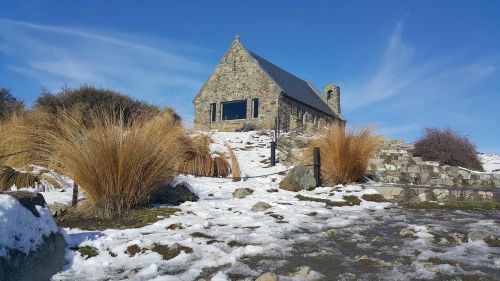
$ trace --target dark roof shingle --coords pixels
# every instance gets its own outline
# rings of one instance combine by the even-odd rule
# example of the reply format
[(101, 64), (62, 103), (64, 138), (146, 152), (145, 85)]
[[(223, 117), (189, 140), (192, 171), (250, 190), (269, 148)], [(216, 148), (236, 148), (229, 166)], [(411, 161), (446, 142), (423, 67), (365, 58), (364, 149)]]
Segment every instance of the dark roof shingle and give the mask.
[(323, 101), (309, 85), (307, 82), (299, 78), (277, 66), (256, 54), (250, 51), (249, 53), (258, 63), (261, 67), (278, 85), (284, 92), (285, 95), (291, 98), (327, 114), (333, 116), (338, 117)]

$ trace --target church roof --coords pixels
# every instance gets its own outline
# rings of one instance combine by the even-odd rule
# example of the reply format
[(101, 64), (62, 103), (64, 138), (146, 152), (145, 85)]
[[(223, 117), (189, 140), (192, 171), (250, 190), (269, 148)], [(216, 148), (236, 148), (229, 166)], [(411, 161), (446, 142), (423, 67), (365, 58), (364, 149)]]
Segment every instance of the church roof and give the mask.
[(329, 115), (339, 117), (333, 111), (320, 97), (308, 82), (307, 82), (284, 70), (258, 55), (250, 51), (247, 52), (255, 59), (260, 66), (267, 74), (283, 91), (285, 95), (297, 101), (307, 105)]

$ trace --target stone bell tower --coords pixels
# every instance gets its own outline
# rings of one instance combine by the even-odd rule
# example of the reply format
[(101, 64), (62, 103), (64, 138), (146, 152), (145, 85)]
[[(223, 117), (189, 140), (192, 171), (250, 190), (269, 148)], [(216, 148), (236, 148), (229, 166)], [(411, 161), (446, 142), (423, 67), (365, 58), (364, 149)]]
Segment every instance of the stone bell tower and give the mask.
[(322, 93), (322, 97), (321, 97), (323, 100), (333, 111), (334, 112), (339, 115), (341, 114), (340, 99), (340, 88), (332, 83), (328, 83), (324, 88)]

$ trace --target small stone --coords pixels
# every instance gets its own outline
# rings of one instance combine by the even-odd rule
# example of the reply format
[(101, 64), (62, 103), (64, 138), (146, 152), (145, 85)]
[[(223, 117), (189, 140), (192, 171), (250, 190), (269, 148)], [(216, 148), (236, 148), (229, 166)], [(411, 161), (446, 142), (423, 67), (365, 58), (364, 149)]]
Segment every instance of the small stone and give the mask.
[(233, 197), (238, 198), (244, 198), (249, 195), (250, 195), (255, 191), (249, 188), (237, 188), (233, 193)]
[(298, 271), (293, 274), (293, 277), (301, 277), (303, 278), (308, 276), (311, 270), (310, 267), (306, 266), (301, 266)]
[(258, 277), (255, 281), (277, 281), (279, 280), (277, 275), (274, 273), (270, 272), (266, 272)]
[(349, 244), (357, 244), (358, 240), (356, 239), (350, 238), (352, 239), (347, 239), (343, 241), (344, 243)]
[(336, 233), (334, 229), (330, 229), (328, 230), (323, 233), (326, 238), (332, 238), (334, 237)]
[(371, 240), (371, 244), (382, 244), (386, 242), (386, 240), (382, 237), (376, 236), (378, 237), (376, 237)]
[(251, 211), (254, 212), (259, 212), (264, 211), (272, 207), (272, 206), (264, 202), (258, 202), (252, 206)]
[(365, 266), (370, 266), (374, 263), (373, 262), (368, 256), (364, 255), (362, 256), (358, 258), (357, 257), (357, 261), (361, 264)]
[(400, 237), (405, 238), (414, 238), (415, 236), (415, 232), (409, 229), (402, 229), (399, 233)]
[(467, 234), (468, 239), (471, 241), (483, 241), (488, 239), (492, 239), (492, 236), (490, 232), (483, 230), (473, 230)]

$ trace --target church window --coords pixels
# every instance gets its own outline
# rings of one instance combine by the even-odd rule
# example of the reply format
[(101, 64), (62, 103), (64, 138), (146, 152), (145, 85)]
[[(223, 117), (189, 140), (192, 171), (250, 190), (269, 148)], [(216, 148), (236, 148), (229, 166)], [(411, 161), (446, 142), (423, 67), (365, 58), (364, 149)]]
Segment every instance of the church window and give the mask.
[(212, 103), (210, 106), (211, 116), (211, 121), (214, 122), (216, 121), (216, 103)]
[(254, 98), (253, 100), (252, 98), (253, 106), (253, 118), (258, 118), (259, 116), (259, 100), (258, 98)]
[(237, 101), (233, 101), (227, 102), (222, 103), (222, 120), (229, 120), (246, 119), (247, 109), (247, 101), (245, 100), (241, 100)]
[(327, 93), (327, 100), (329, 100), (333, 98), (333, 91), (331, 90), (330, 89)]

